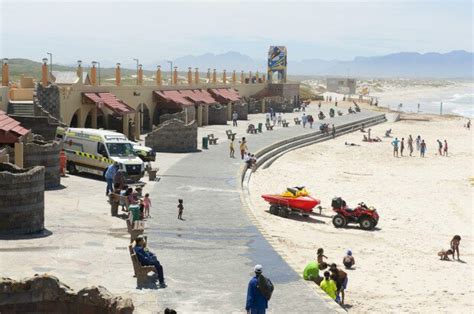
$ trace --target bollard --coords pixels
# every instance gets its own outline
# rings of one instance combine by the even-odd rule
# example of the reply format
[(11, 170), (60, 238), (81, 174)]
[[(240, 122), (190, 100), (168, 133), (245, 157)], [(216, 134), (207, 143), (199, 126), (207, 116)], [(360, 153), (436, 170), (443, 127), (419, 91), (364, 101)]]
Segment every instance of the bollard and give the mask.
[(202, 148), (204, 149), (208, 149), (208, 137), (203, 137), (202, 140)]
[(263, 123), (259, 123), (258, 126), (258, 132), (261, 133), (262, 133), (262, 131)]

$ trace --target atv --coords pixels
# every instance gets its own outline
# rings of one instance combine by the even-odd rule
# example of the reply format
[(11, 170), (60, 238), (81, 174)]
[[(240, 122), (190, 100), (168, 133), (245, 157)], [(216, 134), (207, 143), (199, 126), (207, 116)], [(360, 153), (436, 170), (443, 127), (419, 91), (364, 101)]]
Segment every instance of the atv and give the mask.
[(361, 229), (366, 230), (373, 230), (377, 224), (379, 219), (379, 216), (376, 209), (372, 207), (369, 207), (363, 203), (359, 203), (357, 207), (352, 209), (347, 206), (345, 201), (340, 197), (335, 197), (332, 201), (331, 205), (333, 210), (337, 214), (332, 218), (333, 225), (337, 228), (341, 228), (346, 227), (348, 223), (359, 224)]

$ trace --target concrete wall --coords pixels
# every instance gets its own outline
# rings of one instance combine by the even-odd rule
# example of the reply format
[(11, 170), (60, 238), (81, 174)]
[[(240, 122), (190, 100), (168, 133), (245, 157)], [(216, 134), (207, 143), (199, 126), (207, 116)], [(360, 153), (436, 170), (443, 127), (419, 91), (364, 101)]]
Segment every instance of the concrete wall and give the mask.
[(8, 163), (0, 163), (0, 235), (28, 234), (42, 231), (44, 228), (44, 167), (20, 168)]
[(192, 152), (197, 151), (197, 124), (195, 121), (190, 124), (186, 124), (182, 121), (177, 119), (172, 119), (161, 124), (145, 137), (145, 145), (152, 148), (158, 152), (170, 152), (175, 153)]
[(218, 105), (212, 105), (208, 106), (209, 111), (208, 112), (208, 119), (209, 125), (226, 125), (228, 120), (228, 110), (226, 105), (222, 105), (216, 104)]

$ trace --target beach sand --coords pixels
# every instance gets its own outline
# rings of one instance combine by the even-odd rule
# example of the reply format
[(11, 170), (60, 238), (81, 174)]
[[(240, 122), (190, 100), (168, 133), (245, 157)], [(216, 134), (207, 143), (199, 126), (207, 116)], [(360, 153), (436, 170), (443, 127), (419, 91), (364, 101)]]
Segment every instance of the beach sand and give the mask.
[[(346, 293), (346, 302), (348, 310), (355, 313), (378, 312), (445, 312), (472, 313), (474, 296), (473, 281), (472, 195), (473, 189), (468, 179), (473, 176), (472, 132), (462, 127), (466, 119), (454, 118), (441, 118), (431, 116), (429, 121), (401, 121), (372, 127), (372, 136), (380, 136), (384, 141), (380, 143), (365, 143), (361, 141), (363, 133), (357, 132), (288, 153), (279, 159), (270, 168), (257, 170), (252, 176), (249, 187), (252, 210), (263, 227), (285, 252), (293, 264), (299, 265), (297, 272), (301, 273), (308, 262), (315, 257), (317, 248), (323, 247), (329, 262), (340, 265), (347, 249), (352, 249), (356, 262), (355, 270), (348, 270), (349, 281)], [(261, 194), (283, 192), (288, 186), (305, 185), (314, 197), (322, 199), (323, 216), (314, 216), (308, 219), (297, 216), (289, 220), (268, 214), (268, 205), (260, 198)], [(336, 229), (332, 224), (330, 202), (334, 196), (342, 196), (351, 207), (362, 201), (377, 208), (381, 217), (376, 231), (364, 231), (358, 228)], [(422, 136), (428, 144), (426, 158), (414, 157), (393, 158), (392, 154), (391, 139), (383, 138), (384, 130), (392, 128), (394, 137)], [(436, 254), (440, 250), (449, 248), (450, 241), (455, 234), (461, 235), (460, 253), (462, 262), (440, 261)], [(437, 157), (437, 138), (447, 139), (450, 149), (449, 157)], [(355, 147), (343, 145), (346, 141), (362, 145)], [(418, 119), (428, 116), (406, 115)]]

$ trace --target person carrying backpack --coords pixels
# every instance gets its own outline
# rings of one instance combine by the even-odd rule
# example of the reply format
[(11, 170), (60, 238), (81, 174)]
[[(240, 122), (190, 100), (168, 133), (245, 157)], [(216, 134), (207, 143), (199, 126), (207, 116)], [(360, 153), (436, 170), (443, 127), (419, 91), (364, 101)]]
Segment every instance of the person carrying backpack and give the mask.
[(254, 268), (255, 276), (249, 281), (247, 295), (246, 308), (245, 308), (248, 314), (265, 314), (266, 310), (268, 307), (268, 302), (270, 299), (274, 288), (273, 285), (269, 279), (263, 276), (262, 271), (262, 266), (257, 264)]

